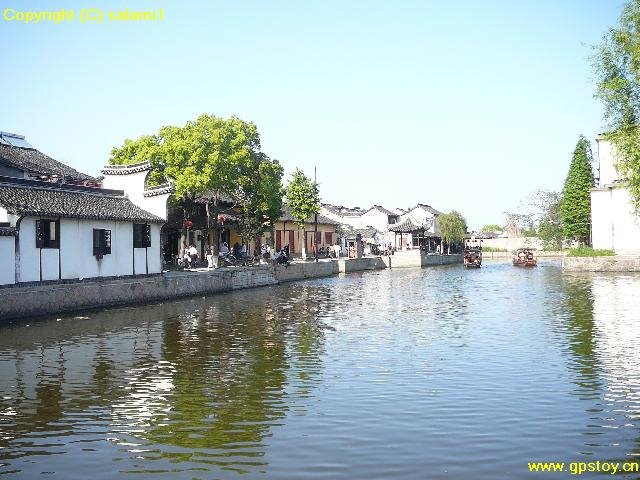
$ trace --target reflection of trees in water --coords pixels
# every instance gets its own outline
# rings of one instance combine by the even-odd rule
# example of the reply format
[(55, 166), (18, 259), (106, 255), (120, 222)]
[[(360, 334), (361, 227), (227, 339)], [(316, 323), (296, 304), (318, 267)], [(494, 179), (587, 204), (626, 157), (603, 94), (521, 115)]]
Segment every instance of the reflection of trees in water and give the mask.
[[(293, 285), (169, 303), (164, 305), (99, 312), (84, 321), (44, 322), (36, 328), (16, 332), (15, 338), (2, 341), (8, 376), (0, 384), (0, 410), (9, 420), (2, 419), (0, 445), (10, 447), (12, 451), (5, 450), (3, 457), (31, 455), (35, 450), (19, 451), (21, 439), (36, 431), (57, 429), (71, 441), (75, 435), (88, 433), (83, 421), (102, 425), (113, 432), (142, 437), (156, 444), (146, 455), (146, 459), (163, 458), (172, 461), (186, 460), (244, 471), (263, 464), (264, 439), (291, 408), (297, 413), (306, 411), (305, 399), (319, 379), (324, 331), (327, 327), (320, 318), (331, 308), (330, 286)], [(43, 443), (40, 454), (47, 449)]]
[[(321, 331), (310, 326), (309, 302), (299, 300), (305, 297), (304, 292), (290, 292), (290, 305), (282, 298), (272, 298), (265, 295), (257, 295), (258, 299), (239, 294), (226, 295), (211, 303), (207, 309), (166, 321), (163, 342), (163, 359), (173, 364), (172, 389), (167, 398), (171, 410), (167, 417), (146, 432), (145, 436), (152, 442), (199, 450), (198, 452), (178, 453), (160, 452), (161, 457), (209, 463), (245, 472), (246, 467), (264, 464), (257, 458), (264, 455), (263, 439), (274, 425), (286, 414), (288, 407), (284, 400), (288, 369), (294, 364), (294, 370), (302, 371), (300, 357), (310, 356), (317, 360), (313, 353), (317, 348)], [(317, 361), (311, 366), (318, 369)]]
[(576, 384), (579, 388), (579, 394), (585, 398), (596, 398), (600, 395), (602, 384), (599, 375), (599, 367), (595, 352), (594, 298), (590, 278), (568, 277), (564, 281), (564, 287), (566, 315), (565, 331), (569, 341), (569, 351), (571, 352), (573, 361), (569, 364), (570, 368), (578, 374)]

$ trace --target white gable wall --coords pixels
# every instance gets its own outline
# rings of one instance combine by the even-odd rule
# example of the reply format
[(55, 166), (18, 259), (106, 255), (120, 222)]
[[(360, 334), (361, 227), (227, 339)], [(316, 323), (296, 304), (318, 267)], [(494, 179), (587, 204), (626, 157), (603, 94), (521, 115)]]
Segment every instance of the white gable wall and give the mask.
[(2, 259), (0, 267), (0, 285), (12, 284), (15, 283), (15, 236), (0, 236), (0, 259)]
[(594, 189), (591, 193), (592, 225), (592, 244), (595, 249), (611, 249), (620, 254), (640, 254), (640, 217), (634, 212), (628, 190), (621, 187)]
[(611, 184), (619, 179), (617, 169), (616, 170), (615, 150), (610, 142), (599, 137), (597, 140), (598, 149), (599, 171), (599, 185), (603, 186)]
[(366, 228), (366, 226), (371, 226), (380, 232), (385, 232), (388, 228), (388, 215), (375, 209), (371, 209), (360, 217), (361, 224), (361, 228)]
[(144, 197), (145, 187), (145, 181), (149, 171), (145, 171), (116, 175), (105, 173), (102, 183), (103, 188), (118, 190), (123, 190), (128, 198), (136, 205), (146, 211), (166, 220), (167, 216), (167, 201), (170, 195), (168, 194), (157, 195)]

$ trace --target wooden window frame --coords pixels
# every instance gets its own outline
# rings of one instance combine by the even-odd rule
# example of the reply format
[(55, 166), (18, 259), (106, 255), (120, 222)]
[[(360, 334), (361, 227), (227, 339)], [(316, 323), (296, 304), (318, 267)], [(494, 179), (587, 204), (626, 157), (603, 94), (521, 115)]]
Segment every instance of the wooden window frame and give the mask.
[(97, 257), (101, 257), (105, 255), (111, 254), (112, 242), (111, 229), (97, 229), (93, 228), (93, 255)]
[[(40, 219), (36, 221), (36, 248), (47, 249), (60, 249), (60, 220)], [(53, 238), (51, 238), (51, 229), (53, 223)]]
[(133, 223), (133, 248), (147, 248), (151, 247), (151, 229), (149, 224), (145, 224)]

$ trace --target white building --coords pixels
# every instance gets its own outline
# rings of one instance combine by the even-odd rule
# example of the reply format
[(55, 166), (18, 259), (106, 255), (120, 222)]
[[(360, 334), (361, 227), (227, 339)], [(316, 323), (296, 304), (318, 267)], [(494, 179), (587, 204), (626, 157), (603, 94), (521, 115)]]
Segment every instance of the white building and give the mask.
[(406, 210), (398, 208), (391, 211), (377, 204), (366, 210), (356, 207), (352, 208), (327, 204), (322, 204), (321, 213), (329, 218), (352, 228), (356, 232), (376, 238), (377, 243), (393, 244), (398, 249), (423, 246), (433, 250), (440, 241), (440, 231), (438, 226), (437, 217), (441, 213), (427, 204), (419, 204)]
[(616, 152), (611, 143), (600, 136), (597, 140), (598, 148), (599, 172), (598, 186), (591, 190), (592, 242), (594, 248), (601, 249), (611, 249), (620, 254), (640, 254), (640, 218), (633, 208), (629, 191), (625, 188), (616, 168)]
[[(0, 255), (3, 260), (0, 269), (0, 285), (34, 282), (161, 273), (162, 268), (160, 238), (160, 229), (166, 218), (166, 202), (170, 194), (170, 185), (145, 191), (143, 184), (135, 195), (132, 187), (129, 198), (124, 190), (97, 188), (98, 180), (75, 170), (43, 154), (32, 147), (22, 137), (1, 133), (0, 138), (0, 166), (3, 174), (0, 178)], [(143, 204), (156, 213), (142, 209), (139, 204)]]

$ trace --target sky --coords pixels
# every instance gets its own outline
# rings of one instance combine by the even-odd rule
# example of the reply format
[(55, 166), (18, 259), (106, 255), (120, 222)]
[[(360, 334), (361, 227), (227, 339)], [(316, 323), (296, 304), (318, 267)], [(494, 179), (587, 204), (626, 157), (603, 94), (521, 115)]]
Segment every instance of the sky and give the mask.
[[(604, 125), (589, 58), (605, 31), (616, 24), (623, 2), (616, 0), (512, 0), (498, 1), (356, 0), (346, 1), (182, 0), (77, 1), (71, 0), (0, 0), (3, 16), (0, 20), (0, 130), (22, 134), (39, 150), (86, 173), (96, 175), (109, 158), (110, 150), (127, 139), (156, 132), (162, 125), (183, 125), (203, 112), (225, 117), (234, 115), (258, 125), (263, 151), (283, 164), (287, 179), (297, 166), (313, 177), (315, 166), (323, 202), (366, 208), (376, 203), (390, 209), (426, 203), (443, 212), (460, 210), (471, 228), (504, 221), (504, 211), (517, 211), (521, 200), (537, 189), (561, 190), (578, 137), (582, 134), (593, 141)], [(163, 9), (163, 21), (84, 23), (80, 22), (27, 24), (4, 20), (4, 10), (76, 10), (95, 6), (106, 11)]]

